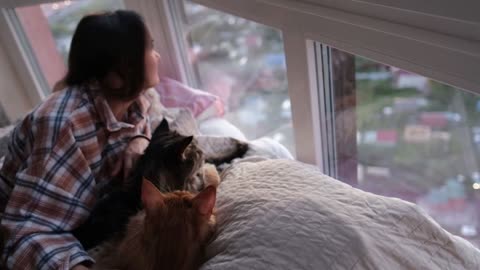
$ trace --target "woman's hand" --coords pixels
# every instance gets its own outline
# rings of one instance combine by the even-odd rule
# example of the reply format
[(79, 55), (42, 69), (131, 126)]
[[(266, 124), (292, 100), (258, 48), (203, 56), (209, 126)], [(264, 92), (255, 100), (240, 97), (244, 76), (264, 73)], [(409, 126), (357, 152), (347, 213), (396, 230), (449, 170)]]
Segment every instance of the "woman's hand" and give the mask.
[(112, 176), (116, 176), (122, 173), (122, 178), (125, 179), (129, 174), (131, 170), (136, 163), (139, 157), (143, 154), (149, 143), (149, 139), (146, 137), (142, 137), (134, 137), (129, 143), (125, 151), (123, 161), (118, 162), (117, 165), (113, 171)]

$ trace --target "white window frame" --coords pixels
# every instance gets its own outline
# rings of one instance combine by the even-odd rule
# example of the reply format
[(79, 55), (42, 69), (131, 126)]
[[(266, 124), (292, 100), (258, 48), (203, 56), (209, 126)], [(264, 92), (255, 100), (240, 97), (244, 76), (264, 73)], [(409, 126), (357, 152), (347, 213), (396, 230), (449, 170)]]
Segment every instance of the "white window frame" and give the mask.
[[(319, 165), (324, 171), (328, 171), (325, 160), (327, 148), (322, 142), (321, 136), (326, 122), (321, 113), (321, 102), (317, 102), (322, 96), (323, 90), (315, 81), (317, 69), (312, 57), (312, 40), (383, 63), (408, 70), (471, 92), (480, 93), (480, 76), (477, 75), (480, 64), (480, 43), (474, 40), (480, 40), (480, 26), (471, 21), (470, 13), (463, 7), (459, 14), (453, 13), (452, 17), (438, 17), (445, 9), (425, 10), (426, 6), (421, 6), (423, 14), (407, 8), (402, 9), (379, 5), (378, 2), (390, 0), (372, 0), (363, 2), (314, 0), (309, 3), (290, 0), (245, 0), (241, 1), (231, 0), (192, 0), (197, 3), (267, 25), (281, 30), (284, 38), (289, 92), (292, 104), (292, 115), (298, 160)], [(465, 19), (461, 20), (462, 12), (466, 12)], [(416, 6), (410, 0), (410, 8)], [(393, 22), (388, 18), (394, 18)]]
[(134, 10), (142, 14), (151, 32), (152, 37), (155, 41), (155, 45), (157, 50), (161, 56), (163, 66), (167, 67), (165, 74), (170, 77), (183, 82), (188, 82), (190, 76), (187, 72), (189, 68), (186, 64), (184, 58), (181, 56), (185, 53), (181, 50), (182, 46), (179, 42), (178, 36), (174, 34), (175, 24), (174, 18), (172, 12), (171, 13), (172, 8), (168, 0), (123, 0), (126, 8)]
[[(315, 77), (307, 74), (310, 69), (306, 63), (313, 61), (307, 56), (306, 44), (307, 42), (302, 35), (291, 34), (286, 36), (284, 31), (284, 37), (285, 51), (291, 51), (304, 52), (304, 54), (299, 53), (286, 55), (287, 66), (295, 66), (299, 69), (287, 69), (287, 76), (289, 87), (289, 93), (292, 105), (292, 113), (296, 152), (297, 160), (319, 165), (322, 169), (324, 160), (321, 148), (321, 132), (320, 121), (319, 110), (317, 103), (318, 99), (317, 94), (316, 82), (309, 79)], [(153, 1), (149, 0), (133, 1), (135, 0), (125, 0), (126, 6), (142, 13), (150, 27), (162, 26), (162, 30), (152, 30), (155, 40), (159, 41), (157, 43), (168, 43), (157, 48), (162, 56), (163, 62), (174, 63), (168, 65), (177, 67), (177, 73), (170, 75), (186, 83), (195, 84), (191, 77), (187, 75), (190, 68), (185, 60), (186, 54), (178, 48), (184, 47), (174, 30), (174, 23), (171, 12), (170, 1), (166, 0)], [(270, 17), (265, 17), (266, 21), (251, 18), (248, 15), (243, 17), (274, 27), (277, 25), (269, 21)], [(200, 1), (193, 1), (207, 6), (212, 7)], [(231, 10), (225, 11), (237, 15), (239, 15)], [(215, 5), (213, 8), (224, 10)], [(164, 23), (159, 23), (160, 19)], [(314, 66), (314, 61), (310, 64)], [(295, 92), (290, 91), (295, 88)]]
[[(479, 4), (474, 0), (463, 0), (463, 4), (457, 3), (451, 8), (451, 0), (436, 0), (429, 5), (420, 4), (413, 0), (399, 2), (391, 0), (364, 0), (360, 1), (340, 0), (334, 1), (322, 0), (297, 1), (293, 0), (192, 0), (197, 3), (282, 30), (287, 66), (287, 75), (292, 108), (293, 125), (298, 160), (319, 165), (325, 172), (325, 140), (322, 141), (322, 129), (326, 128), (323, 120), (319, 100), (323, 97), (321, 85), (316, 78), (318, 67), (313, 59), (314, 49), (312, 40), (382, 63), (398, 67), (480, 95), (480, 77), (478, 71), (480, 64), (480, 19), (476, 14)], [(175, 29), (175, 23), (169, 0), (124, 0), (125, 6), (141, 13), (151, 29), (159, 51), (166, 66), (170, 67), (167, 75), (187, 83), (191, 83), (188, 73), (189, 68)], [(13, 7), (40, 3), (33, 0), (5, 0), (0, 3), (0, 7)]]
[[(11, 121), (15, 120), (20, 117), (27, 111), (43, 100), (45, 96), (44, 90), (47, 85), (42, 74), (31, 49), (28, 44), (27, 39), (19, 22), (15, 15), (10, 9), (0, 8), (0, 39), (2, 42), (2, 46), (6, 53), (9, 57), (1, 64), (7, 67), (13, 67), (13, 71), (17, 76), (7, 79), (16, 81), (18, 78), (17, 89), (12, 89), (8, 97), (9, 101), (2, 100), (2, 102), (17, 103), (16, 109), (10, 106), (4, 105), (5, 111)], [(18, 107), (22, 108), (19, 111)]]

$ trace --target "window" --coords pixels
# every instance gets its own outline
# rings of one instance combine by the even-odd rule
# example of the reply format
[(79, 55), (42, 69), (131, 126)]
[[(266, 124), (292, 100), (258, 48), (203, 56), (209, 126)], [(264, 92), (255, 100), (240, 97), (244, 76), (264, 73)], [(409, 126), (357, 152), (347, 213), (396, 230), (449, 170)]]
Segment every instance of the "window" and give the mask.
[(327, 117), (333, 117), (334, 157), (336, 161), (331, 172), (339, 179), (361, 189), (385, 196), (396, 197), (418, 204), (446, 229), (471, 241), (478, 246), (480, 245), (480, 215), (478, 211), (480, 204), (480, 96), (430, 79), (420, 75), (331, 48), (317, 44), (321, 61), (330, 65), (326, 89), (332, 93), (332, 107)]
[[(50, 88), (65, 74), (66, 66), (71, 39), (78, 23), (84, 15), (96, 12), (119, 9), (123, 8), (123, 2), (119, 0), (108, 0), (96, 1), (92, 0), (74, 1), (67, 0), (50, 3), (16, 8), (15, 10), (26, 36), (28, 39), (39, 66)], [(44, 91), (49, 92), (49, 88)]]
[(184, 1), (180, 11), (183, 18), (181, 27), (186, 44), (193, 80), (199, 88), (212, 93), (220, 97), (225, 105), (226, 113), (225, 118), (242, 130), (248, 139), (254, 139), (265, 136), (269, 137), (283, 144), (294, 154), (294, 148), (290, 102), (286, 74), (286, 68), (282, 34), (279, 30), (194, 3), (190, 1)]

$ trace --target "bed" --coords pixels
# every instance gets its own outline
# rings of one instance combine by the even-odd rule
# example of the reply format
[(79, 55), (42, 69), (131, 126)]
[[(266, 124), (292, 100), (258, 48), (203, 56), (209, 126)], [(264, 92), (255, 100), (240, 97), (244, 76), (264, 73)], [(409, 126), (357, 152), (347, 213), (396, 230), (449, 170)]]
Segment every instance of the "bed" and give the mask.
[(215, 238), (208, 247), (207, 254), (208, 259), (201, 269), (389, 269), (480, 269), (480, 251), (467, 241), (451, 234), (443, 229), (417, 206), (399, 199), (383, 197), (362, 191), (324, 175), (315, 167), (291, 160), (259, 159), (247, 159), (233, 165), (223, 173), (223, 181), (219, 187), (217, 201), (217, 211), (218, 231)]

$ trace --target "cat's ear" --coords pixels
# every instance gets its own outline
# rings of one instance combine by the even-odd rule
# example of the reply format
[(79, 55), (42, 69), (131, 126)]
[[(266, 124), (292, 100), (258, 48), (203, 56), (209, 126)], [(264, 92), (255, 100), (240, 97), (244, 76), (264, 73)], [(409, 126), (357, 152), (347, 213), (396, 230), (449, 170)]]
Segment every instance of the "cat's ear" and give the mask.
[(166, 132), (170, 131), (169, 130), (169, 125), (167, 120), (165, 119), (167, 118), (163, 118), (163, 119), (159, 125), (159, 131)]
[(158, 136), (159, 134), (169, 132), (170, 130), (168, 122), (164, 117), (163, 120), (161, 122), (154, 131), (152, 138), (156, 137), (156, 135)]
[(164, 201), (164, 198), (162, 193), (155, 187), (155, 185), (148, 180), (144, 178), (142, 181), (141, 199), (144, 207), (146, 209), (147, 213), (163, 205)]
[(193, 136), (187, 136), (189, 137), (182, 138), (180, 141), (176, 142), (174, 146), (173, 145), (173, 150), (175, 154), (177, 157), (181, 157), (185, 151), (187, 147), (191, 144), (193, 140)]
[(200, 214), (204, 215), (209, 217), (212, 213), (215, 206), (216, 200), (216, 187), (212, 186), (209, 186), (203, 190), (197, 195), (194, 197), (193, 202), (194, 207), (198, 210)]

